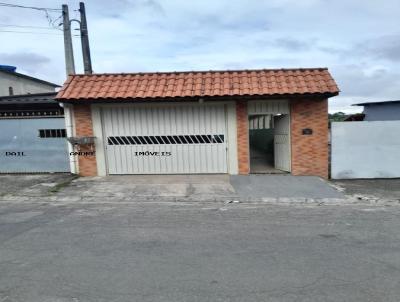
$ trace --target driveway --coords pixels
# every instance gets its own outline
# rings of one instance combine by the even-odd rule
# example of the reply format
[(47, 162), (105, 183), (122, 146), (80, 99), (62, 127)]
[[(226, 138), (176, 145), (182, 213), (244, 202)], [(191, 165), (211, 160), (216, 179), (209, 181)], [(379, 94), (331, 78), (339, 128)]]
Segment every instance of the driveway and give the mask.
[(312, 200), (327, 201), (331, 200), (344, 199), (344, 195), (332, 186), (326, 181), (318, 177), (310, 176), (299, 176), (272, 174), (255, 174), (251, 175), (235, 175), (230, 177), (230, 181), (239, 196), (238, 198), (243, 201), (265, 200), (270, 201), (270, 200), (298, 202)]
[(400, 294), (400, 207), (388, 207), (360, 205), (334, 206), (201, 203), (178, 203), (158, 202), (156, 198), (152, 202), (122, 203), (70, 203), (62, 205), (58, 203), (0, 203), (0, 302), (21, 301), (39, 302), (116, 301), (153, 301), (211, 301), (275, 301), (283, 302), (338, 301), (354, 302), (365, 301), (399, 302)]

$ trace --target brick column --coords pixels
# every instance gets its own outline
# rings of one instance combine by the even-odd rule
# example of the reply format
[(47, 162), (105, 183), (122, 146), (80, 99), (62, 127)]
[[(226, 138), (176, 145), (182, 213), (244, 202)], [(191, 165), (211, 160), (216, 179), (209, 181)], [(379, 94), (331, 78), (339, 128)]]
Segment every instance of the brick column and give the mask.
[[(91, 106), (86, 104), (78, 104), (73, 106), (74, 116), (74, 120), (76, 136), (94, 136), (93, 131), (92, 121)], [(96, 156), (90, 156), (78, 155), (79, 175), (84, 176), (97, 176), (97, 169)], [(80, 146), (78, 151), (85, 152), (95, 151), (94, 147), (93, 145), (93, 149), (89, 146)]]
[(248, 118), (247, 105), (247, 101), (236, 101), (237, 127), (237, 134), (238, 166), (239, 174), (249, 174), (250, 170), (249, 165), (250, 160), (249, 155), (249, 135)]
[[(313, 100), (301, 99), (303, 100), (291, 100), (291, 149), (292, 175), (308, 175), (319, 176), (323, 178), (328, 178), (328, 117), (328, 103), (327, 99)], [(312, 135), (303, 135), (302, 130), (306, 128), (312, 129)]]

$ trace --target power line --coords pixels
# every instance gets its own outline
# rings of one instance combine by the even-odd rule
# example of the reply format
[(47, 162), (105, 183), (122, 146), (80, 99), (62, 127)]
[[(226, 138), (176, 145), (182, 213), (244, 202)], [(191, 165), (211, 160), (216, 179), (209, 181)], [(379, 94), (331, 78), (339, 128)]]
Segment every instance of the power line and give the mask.
[(57, 30), (57, 29), (52, 27), (38, 26), (22, 25), (6, 24), (0, 24), (0, 27), (5, 27), (22, 28), (27, 28), (38, 29), (53, 30)]
[[(55, 19), (49, 18), (51, 17), (47, 15), (46, 17), (47, 17), (49, 24), (51, 27), (56, 29), (63, 30), (61, 29), (56, 26), (56, 22), (62, 19), (63, 15), (61, 14), (60, 16)], [(62, 24), (57, 25), (59, 26)]]
[(55, 19), (51, 15), (51, 13), (60, 12), (63, 10), (55, 8), (40, 7), (30, 6), (26, 6), (15, 4), (0, 2), (0, 7), (19, 8), (26, 9), (30, 9), (43, 12), (50, 26), (55, 27), (55, 22), (56, 22), (61, 19), (62, 16), (60, 16)]
[(61, 11), (61, 9), (53, 8), (39, 7), (29, 6), (25, 6), (21, 5), (13, 4), (8, 3), (0, 2), (0, 6), (2, 6), (16, 8), (30, 9), (44, 11)]
[(46, 33), (40, 32), (24, 31), (18, 31), (4, 30), (0, 30), (0, 32), (12, 33), (29, 34), (37, 34), (41, 35), (39, 34), (46, 35), (55, 35), (62, 36), (62, 34), (54, 33)]
[[(12, 33), (27, 34), (45, 35), (52, 35), (63, 36), (63, 34), (55, 33), (36, 32), (30, 31), (20, 31), (4, 30), (0, 30), (0, 32), (8, 33)], [(79, 35), (72, 35), (75, 37), (79, 37)]]

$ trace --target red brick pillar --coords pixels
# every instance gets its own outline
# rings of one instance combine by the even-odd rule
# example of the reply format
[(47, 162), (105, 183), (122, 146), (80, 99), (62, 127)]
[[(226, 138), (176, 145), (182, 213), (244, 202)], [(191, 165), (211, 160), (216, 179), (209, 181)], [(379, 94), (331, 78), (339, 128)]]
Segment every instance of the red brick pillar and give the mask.
[(236, 101), (237, 127), (237, 136), (238, 166), (239, 174), (249, 174), (250, 170), (249, 165), (250, 161), (249, 154), (249, 135), (248, 118), (247, 105), (247, 101)]
[[(299, 100), (291, 100), (291, 149), (292, 175), (308, 175), (319, 176), (323, 178), (328, 178), (328, 126), (328, 103), (327, 99), (317, 100), (311, 99), (303, 99)], [(312, 130), (312, 134), (305, 135), (302, 130), (308, 128)]]
[[(94, 136), (93, 131), (92, 121), (91, 106), (86, 104), (73, 105), (74, 111), (74, 119), (76, 136)], [(79, 175), (84, 176), (97, 176), (97, 170), (96, 155), (78, 155)], [(92, 147), (88, 146), (84, 146), (76, 147), (80, 149), (75, 151), (88, 152), (95, 151), (95, 146), (93, 145)]]

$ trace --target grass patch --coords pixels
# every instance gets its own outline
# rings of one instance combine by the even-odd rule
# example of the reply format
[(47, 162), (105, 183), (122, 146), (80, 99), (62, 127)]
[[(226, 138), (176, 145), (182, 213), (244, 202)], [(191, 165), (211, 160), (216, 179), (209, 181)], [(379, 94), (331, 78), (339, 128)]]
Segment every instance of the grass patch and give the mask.
[(47, 191), (50, 193), (56, 193), (60, 191), (62, 189), (70, 185), (72, 181), (80, 177), (78, 175), (74, 175), (64, 181), (59, 183)]

